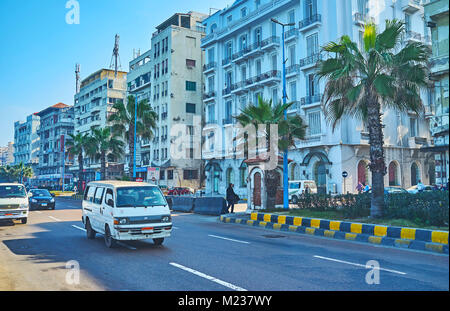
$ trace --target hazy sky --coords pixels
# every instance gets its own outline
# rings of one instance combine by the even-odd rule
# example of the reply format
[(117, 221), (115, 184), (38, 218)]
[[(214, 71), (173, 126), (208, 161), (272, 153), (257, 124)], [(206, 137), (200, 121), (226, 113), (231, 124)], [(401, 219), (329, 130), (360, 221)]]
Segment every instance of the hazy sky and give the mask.
[(128, 72), (128, 64), (132, 57), (134, 49), (140, 49), (142, 53), (150, 48), (150, 39), (155, 27), (173, 14), (179, 12), (197, 11), (208, 14), (211, 7), (220, 9), (232, 4), (235, 0), (168, 0), (164, 1), (150, 0), (78, 0), (80, 7), (80, 24), (66, 24), (66, 14), (70, 11), (66, 7), (67, 0), (0, 0), (0, 146), (6, 145), (8, 141), (14, 141), (14, 122), (18, 120), (24, 121), (27, 115), (41, 110), (56, 103), (61, 102), (72, 105), (75, 88), (75, 63), (81, 63), (81, 80), (101, 68), (109, 68), (116, 32), (120, 37), (120, 47), (119, 51), (122, 69)]

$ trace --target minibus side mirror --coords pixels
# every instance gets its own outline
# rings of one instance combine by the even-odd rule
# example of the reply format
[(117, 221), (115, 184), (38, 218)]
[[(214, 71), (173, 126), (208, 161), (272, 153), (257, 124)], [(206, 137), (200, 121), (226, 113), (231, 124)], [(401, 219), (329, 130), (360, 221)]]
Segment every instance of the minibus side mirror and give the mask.
[(113, 199), (108, 199), (107, 203), (109, 206), (114, 207), (114, 203)]

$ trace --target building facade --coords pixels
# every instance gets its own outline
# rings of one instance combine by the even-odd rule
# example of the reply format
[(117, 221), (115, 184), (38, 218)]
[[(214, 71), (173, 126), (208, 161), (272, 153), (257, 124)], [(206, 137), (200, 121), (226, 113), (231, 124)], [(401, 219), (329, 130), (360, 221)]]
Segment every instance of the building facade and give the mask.
[(36, 178), (36, 183), (42, 186), (59, 187), (62, 183), (62, 177), (64, 174), (65, 184), (70, 184), (73, 180), (73, 176), (69, 171), (69, 167), (73, 164), (73, 160), (65, 150), (65, 142), (68, 138), (68, 134), (73, 134), (74, 128), (74, 107), (62, 103), (58, 103), (37, 113), (40, 118), (40, 124), (36, 131), (39, 136), (39, 162), (37, 167)]
[(22, 163), (26, 165), (31, 165), (32, 169), (36, 171), (38, 165), (39, 159), (39, 147), (40, 143), (39, 136), (37, 130), (40, 124), (40, 117), (35, 113), (28, 116), (24, 122), (16, 121), (14, 124), (14, 143), (15, 147), (14, 156), (14, 164), (18, 164)]
[(431, 104), (430, 108), (427, 112), (429, 119), (430, 129), (433, 139), (434, 146), (428, 148), (424, 148), (424, 152), (433, 151), (436, 165), (435, 174), (435, 183), (438, 185), (445, 185), (449, 179), (449, 94), (449, 0), (433, 0), (424, 4), (425, 16), (427, 26), (431, 28), (432, 48), (432, 56), (430, 62), (431, 79), (433, 84), (431, 91)]
[[(185, 153), (181, 156), (175, 156), (171, 150), (172, 146), (178, 147), (176, 140), (181, 136), (194, 139), (195, 135), (200, 135), (201, 130), (203, 74), (202, 76), (203, 54), (200, 46), (204, 33), (202, 22), (206, 15), (194, 12), (175, 14), (156, 27), (151, 39), (152, 49), (131, 63), (135, 67), (131, 71), (133, 78), (129, 79), (129, 93), (138, 94), (139, 100), (146, 97), (150, 99), (151, 108), (158, 114), (157, 126), (154, 132), (154, 138), (149, 142), (141, 142), (140, 158), (137, 162), (138, 177), (170, 187), (184, 187), (199, 188), (201, 179), (201, 157), (199, 148), (194, 151), (193, 142), (185, 148)], [(158, 176), (153, 180), (154, 174), (149, 174), (150, 170), (159, 171)], [(151, 60), (143, 65), (144, 59)], [(146, 78), (150, 72), (150, 82)], [(136, 65), (142, 63), (141, 67)]]
[[(325, 56), (320, 53), (320, 47), (329, 42), (338, 40), (342, 35), (348, 35), (361, 46), (364, 21), (373, 21), (383, 30), (385, 20), (396, 18), (405, 21), (406, 32), (401, 43), (418, 40), (429, 43), (423, 16), (423, 8), (418, 1), (401, 0), (397, 1), (359, 0), (344, 1), (332, 0), (327, 1), (307, 0), (237, 0), (229, 7), (213, 14), (203, 21), (207, 35), (202, 41), (202, 47), (205, 51), (204, 79), (206, 88), (204, 97), (206, 130), (211, 126), (218, 129), (203, 147), (203, 156), (206, 161), (206, 193), (223, 195), (229, 183), (235, 183), (235, 192), (242, 197), (247, 196), (248, 169), (243, 159), (225, 158), (227, 146), (232, 140), (224, 135), (228, 128), (233, 128), (233, 117), (243, 108), (256, 102), (258, 97), (277, 102), (282, 101), (282, 57), (281, 26), (271, 22), (272, 17), (283, 23), (295, 23), (285, 29), (286, 83), (288, 101), (295, 103), (287, 113), (300, 115), (308, 126), (306, 140), (296, 142), (296, 146), (289, 151), (289, 180), (315, 180), (320, 192), (333, 193), (354, 192), (358, 181), (371, 184), (371, 177), (367, 165), (370, 159), (367, 127), (360, 121), (348, 117), (333, 131), (326, 121), (321, 106), (321, 101), (325, 81), (318, 81), (315, 75), (317, 61)], [(420, 148), (428, 146), (431, 141), (427, 120), (418, 115), (389, 110), (385, 110), (383, 115), (386, 163), (388, 171), (385, 177), (385, 185), (399, 185), (407, 188), (421, 180), (425, 183), (429, 182), (430, 173), (434, 174), (434, 160), (429, 157), (428, 153), (418, 152)], [(428, 91), (424, 90), (422, 96), (424, 103), (428, 107)], [(348, 173), (347, 179), (342, 177), (344, 171)]]
[[(112, 107), (116, 102), (124, 100), (126, 93), (126, 85), (127, 73), (122, 71), (118, 71), (116, 76), (114, 70), (108, 69), (101, 69), (88, 76), (88, 77), (81, 81), (80, 90), (74, 97), (74, 133), (90, 134), (92, 127), (96, 127), (103, 128), (107, 126), (107, 120), (111, 112)], [(84, 158), (84, 178), (86, 182), (97, 179), (99, 173), (101, 164), (99, 159), (93, 159), (85, 155)], [(77, 158), (73, 164), (70, 171), (77, 176), (78, 167)], [(111, 165), (115, 166), (114, 162), (107, 165)]]
[(0, 147), (0, 166), (4, 166), (14, 164), (14, 143), (12, 142), (8, 142), (8, 145), (4, 147)]

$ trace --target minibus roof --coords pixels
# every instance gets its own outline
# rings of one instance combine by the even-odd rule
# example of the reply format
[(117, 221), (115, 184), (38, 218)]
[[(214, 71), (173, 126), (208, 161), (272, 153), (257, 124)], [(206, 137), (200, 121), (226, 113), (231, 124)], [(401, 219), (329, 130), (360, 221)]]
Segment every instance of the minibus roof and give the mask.
[(93, 181), (88, 183), (88, 186), (111, 186), (115, 188), (124, 187), (134, 187), (153, 186), (157, 186), (157, 185), (149, 183), (142, 182), (124, 181), (110, 180), (106, 180), (104, 181)]

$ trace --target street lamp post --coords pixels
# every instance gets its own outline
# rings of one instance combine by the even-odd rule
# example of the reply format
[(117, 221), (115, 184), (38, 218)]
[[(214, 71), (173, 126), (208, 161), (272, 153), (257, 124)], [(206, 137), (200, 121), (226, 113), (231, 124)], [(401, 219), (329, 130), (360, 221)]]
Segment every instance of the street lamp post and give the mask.
[(135, 97), (135, 109), (134, 128), (134, 142), (133, 147), (134, 145), (133, 163), (133, 176), (135, 182), (136, 180), (136, 153), (137, 135), (137, 107), (138, 99), (138, 95), (136, 92)]
[[(285, 106), (287, 97), (286, 88), (286, 74), (285, 61), (286, 63), (285, 56), (285, 45), (284, 30), (285, 26), (294, 26), (295, 23), (284, 24), (273, 18), (272, 17), (271, 21), (282, 26), (282, 68), (283, 90), (283, 103)], [(288, 210), (289, 207), (288, 184), (288, 149), (286, 148), (283, 153), (283, 207)], [(284, 114), (285, 121), (287, 118), (287, 112), (285, 109)]]

